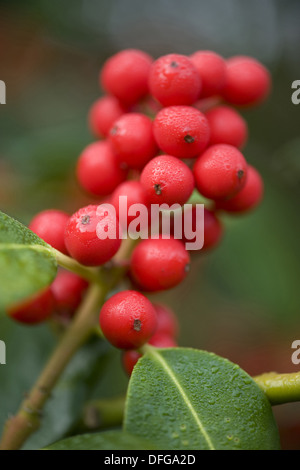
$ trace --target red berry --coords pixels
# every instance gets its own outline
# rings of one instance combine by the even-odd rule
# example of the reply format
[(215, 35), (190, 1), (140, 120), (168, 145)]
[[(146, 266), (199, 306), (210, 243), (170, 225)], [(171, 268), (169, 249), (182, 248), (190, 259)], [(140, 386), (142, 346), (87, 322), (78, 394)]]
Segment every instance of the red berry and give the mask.
[(202, 195), (208, 198), (216, 200), (219, 199), (226, 199), (232, 197), (242, 189), (246, 182), (247, 168), (247, 164), (243, 156), (239, 150), (232, 146), (223, 144), (219, 144), (208, 148), (197, 160), (194, 166), (194, 174), (197, 188)]
[(153, 133), (153, 125), (150, 118), (140, 113), (129, 113), (124, 115), (116, 121), (110, 131), (110, 140), (114, 150), (118, 156), (121, 162), (125, 163), (131, 168), (138, 169), (142, 169), (147, 162), (157, 153), (157, 147)]
[(225, 85), (226, 77), (226, 63), (224, 59), (219, 55), (211, 51), (196, 51), (190, 58), (190, 59), (196, 68), (200, 76), (202, 83), (202, 88), (201, 97), (205, 98), (213, 96), (220, 94)]
[(253, 58), (242, 56), (238, 56), (230, 59), (227, 62), (226, 83), (223, 92), (223, 97), (230, 103), (237, 105), (254, 105), (263, 101), (269, 94), (271, 87), (271, 80), (269, 72), (262, 64)]
[(121, 241), (119, 236), (118, 221), (113, 206), (106, 204), (98, 206), (94, 204), (81, 209), (73, 215), (70, 219), (66, 229), (65, 238), (66, 245), (72, 257), (82, 264), (89, 266), (99, 266), (110, 260), (116, 253), (120, 247)]
[(74, 314), (81, 303), (85, 292), (88, 286), (87, 282), (74, 273), (63, 270), (59, 271), (57, 276), (51, 287), (52, 292), (55, 300), (55, 309), (58, 314), (69, 317)]
[(103, 306), (100, 313), (100, 325), (103, 333), (107, 340), (116, 347), (122, 349), (137, 349), (147, 342), (154, 332), (157, 326), (157, 316), (154, 308), (149, 300), (143, 295), (135, 291), (123, 291), (112, 296)]
[(137, 215), (129, 215), (130, 208), (135, 204), (141, 204), (147, 208), (147, 223), (148, 221), (148, 207), (149, 205), (146, 192), (142, 184), (138, 181), (126, 181), (117, 187), (111, 197), (110, 202), (115, 208), (117, 216), (122, 224), (122, 222), (119, 211), (120, 207), (120, 197), (122, 196), (127, 198), (127, 209), (128, 207), (127, 216), (127, 226), (123, 228), (126, 228), (135, 219)]
[(135, 103), (142, 98), (148, 93), (148, 79), (151, 66), (153, 60), (149, 55), (141, 51), (133, 49), (128, 49), (120, 52), (111, 57), (105, 62), (100, 75), (100, 80), (103, 88), (109, 93), (115, 96), (123, 103), (130, 105)]
[(113, 151), (110, 142), (106, 141), (99, 141), (89, 145), (82, 153), (77, 164), (77, 177), (80, 184), (87, 192), (97, 196), (104, 196), (108, 195), (122, 182), (127, 178), (127, 170), (122, 168), (119, 160)]
[(69, 220), (69, 215), (63, 211), (55, 210), (45, 210), (34, 217), (29, 226), (29, 229), (33, 231), (33, 232), (47, 243), (57, 250), (67, 255), (67, 249), (65, 244), (64, 237), (66, 226)]
[(214, 248), (218, 245), (220, 241), (223, 236), (224, 230), (223, 226), (220, 220), (215, 213), (207, 209), (204, 209), (204, 245), (202, 249), (205, 250), (209, 249)]
[(160, 304), (153, 304), (157, 314), (157, 323), (158, 321), (157, 328), (155, 334), (167, 335), (172, 338), (177, 337), (179, 332), (179, 326), (177, 318), (173, 311), (168, 307), (164, 305)]
[(115, 121), (125, 113), (125, 109), (118, 100), (118, 99), (113, 96), (104, 96), (96, 101), (91, 108), (89, 114), (89, 126), (93, 134), (97, 137), (107, 137), (112, 126)]
[(149, 344), (158, 348), (173, 348), (178, 346), (177, 342), (170, 336), (169, 335), (158, 332), (153, 335), (153, 337), (149, 340)]
[(133, 279), (143, 290), (150, 291), (157, 291), (169, 289), (179, 284), (186, 276), (189, 270), (190, 256), (180, 241), (172, 239), (146, 239), (141, 241), (134, 250), (131, 259), (131, 275)]
[(181, 158), (193, 158), (200, 154), (206, 147), (209, 141), (210, 133), (208, 122), (204, 114), (194, 108), (186, 106), (174, 106), (162, 109), (157, 115), (154, 121), (154, 135), (157, 143), (161, 150), (166, 153)]
[(39, 324), (45, 321), (52, 315), (54, 308), (55, 303), (53, 295), (51, 288), (48, 288), (29, 298), (24, 301), (19, 303), (12, 306), (7, 310), (7, 314), (16, 321), (21, 323), (30, 325)]
[(125, 370), (129, 377), (130, 377), (132, 373), (134, 368), (138, 361), (142, 356), (141, 354), (134, 350), (129, 350), (122, 353), (122, 363)]
[(255, 168), (249, 165), (248, 166), (246, 183), (244, 187), (237, 195), (230, 199), (226, 201), (218, 201), (217, 206), (218, 209), (222, 209), (228, 212), (232, 212), (241, 213), (249, 211), (253, 209), (258, 206), (261, 201), (263, 197), (264, 187), (263, 181), (261, 176)]
[(151, 160), (145, 167), (141, 175), (141, 183), (146, 192), (148, 199), (151, 204), (161, 204), (165, 203), (169, 205), (176, 204), (176, 203), (181, 205), (185, 204), (193, 192), (195, 185), (193, 174), (187, 165), (180, 160), (172, 156), (166, 155), (161, 155)]
[(206, 113), (211, 132), (210, 137), (210, 145), (221, 144), (226, 144), (241, 148), (245, 145), (248, 135), (248, 127), (246, 122), (240, 114), (234, 109), (227, 106), (219, 106), (212, 109)]
[[(221, 222), (214, 212), (204, 208), (204, 242), (203, 246), (200, 250), (207, 250), (216, 246), (220, 241), (223, 235), (224, 230)], [(202, 230), (202, 226), (197, 218), (197, 211), (195, 206), (188, 210), (191, 211), (191, 228), (196, 237), (192, 238), (188, 238), (183, 229), (183, 235), (181, 240), (185, 245), (188, 243), (195, 243), (196, 239), (201, 240)], [(180, 217), (181, 221), (182, 227), (184, 227), (184, 222), (187, 216), (187, 212), (181, 213), (174, 217)]]
[(189, 58), (183, 55), (175, 54), (171, 54), (161, 57), (153, 63), (150, 71), (149, 82), (150, 93), (164, 106), (183, 105), (192, 105), (199, 97), (201, 89), (201, 81), (197, 70)]

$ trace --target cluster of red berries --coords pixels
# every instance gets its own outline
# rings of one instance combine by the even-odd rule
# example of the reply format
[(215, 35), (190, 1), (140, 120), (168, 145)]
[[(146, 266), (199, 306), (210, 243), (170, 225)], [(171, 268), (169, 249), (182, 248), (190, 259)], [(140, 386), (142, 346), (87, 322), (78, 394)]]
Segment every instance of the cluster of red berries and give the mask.
[[(268, 96), (271, 86), (270, 75), (264, 66), (253, 58), (241, 56), (226, 60), (212, 51), (199, 51), (190, 56), (171, 54), (161, 57), (155, 61), (147, 54), (138, 50), (124, 50), (106, 61), (100, 75), (101, 86), (107, 94), (93, 105), (89, 114), (90, 128), (98, 140), (87, 147), (80, 156), (77, 166), (77, 178), (82, 188), (92, 196), (99, 198), (97, 202), (81, 209), (71, 217), (59, 211), (46, 211), (35, 217), (30, 226), (35, 233), (55, 248), (87, 266), (99, 266), (108, 262), (119, 250), (122, 240), (119, 231), (119, 203), (121, 196), (127, 196), (127, 228), (134, 218), (130, 209), (140, 203), (149, 210), (153, 204), (185, 205), (195, 190), (210, 201), (204, 213), (204, 250), (216, 246), (222, 237), (223, 227), (220, 218), (221, 211), (232, 213), (244, 213), (256, 207), (263, 197), (263, 181), (257, 170), (247, 163), (241, 151), (247, 140), (248, 132), (246, 121), (232, 105), (247, 107), (261, 103)], [(174, 320), (171, 327), (172, 335), (160, 328), (160, 317), (165, 310), (161, 307), (153, 306), (147, 298), (135, 291), (127, 291), (115, 295), (105, 303), (100, 315), (100, 323), (104, 334), (111, 343), (122, 349), (136, 349), (149, 340), (154, 345), (165, 346), (175, 345)], [(169, 289), (179, 284), (188, 274), (191, 253), (185, 247), (186, 239), (164, 239), (159, 232), (157, 238), (144, 239), (134, 248), (130, 262), (129, 277), (138, 290), (150, 292)], [(77, 291), (65, 272), (55, 282), (48, 293), (37, 301), (43, 304), (43, 319), (51, 308), (51, 296), (59, 297), (59, 309), (75, 309), (84, 287), (78, 284)], [(123, 357), (128, 371), (138, 354), (130, 351)], [(191, 211), (194, 231), (198, 230), (195, 207)], [(100, 232), (116, 236), (99, 236)]]

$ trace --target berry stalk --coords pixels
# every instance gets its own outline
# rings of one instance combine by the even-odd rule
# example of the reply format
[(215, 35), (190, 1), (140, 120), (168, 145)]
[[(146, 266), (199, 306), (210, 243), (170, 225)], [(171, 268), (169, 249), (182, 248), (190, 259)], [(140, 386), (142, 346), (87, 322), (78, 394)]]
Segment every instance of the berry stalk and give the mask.
[(57, 261), (60, 266), (76, 274), (82, 278), (90, 282), (97, 284), (101, 286), (104, 281), (100, 275), (100, 270), (97, 268), (92, 268), (84, 266), (79, 263), (74, 259), (70, 257), (65, 255), (58, 251), (53, 249), (54, 250)]
[(66, 367), (76, 352), (88, 339), (94, 326), (95, 320), (95, 314), (100, 304), (104, 301), (107, 291), (105, 287), (101, 288), (95, 284), (91, 286), (84, 301), (79, 309), (78, 313), (73, 323), (57, 347), (41, 375), (32, 389), (27, 398), (23, 402), (17, 415), (10, 419), (6, 424), (0, 445), (0, 450), (16, 450), (22, 447), (31, 434), (39, 429), (41, 422), (42, 411), (54, 388)]
[[(0, 450), (16, 450), (20, 449), (29, 437), (40, 428), (43, 409), (48, 400), (51, 396), (53, 390), (67, 366), (75, 354), (89, 339), (94, 334), (95, 324), (99, 313), (99, 309), (104, 302), (107, 295), (110, 290), (117, 285), (124, 274), (126, 267), (113, 267), (107, 275), (106, 279), (100, 282), (99, 276), (95, 274), (94, 281), (91, 285), (84, 300), (78, 310), (73, 322), (68, 330), (67, 330), (31, 391), (22, 404), (17, 414), (7, 421), (0, 443)], [(115, 261), (119, 262), (121, 256), (128, 257), (132, 249), (132, 242), (128, 239), (128, 243), (124, 243)], [(59, 253), (59, 261), (69, 259)], [(73, 267), (80, 266), (79, 264), (71, 260)], [(84, 267), (89, 273), (94, 271)], [(71, 266), (64, 265), (64, 267), (71, 268)], [(80, 272), (81, 277), (84, 272)]]

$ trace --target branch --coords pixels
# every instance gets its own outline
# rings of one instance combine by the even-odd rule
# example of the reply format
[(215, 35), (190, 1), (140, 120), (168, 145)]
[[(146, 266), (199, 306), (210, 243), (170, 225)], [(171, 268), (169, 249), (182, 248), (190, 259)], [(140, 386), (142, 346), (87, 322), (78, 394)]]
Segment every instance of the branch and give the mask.
[(15, 450), (19, 449), (31, 434), (37, 430), (40, 426), (42, 410), (44, 406), (51, 394), (53, 389), (70, 360), (80, 347), (85, 343), (94, 327), (94, 320), (96, 310), (104, 299), (106, 293), (105, 289), (100, 289), (98, 285), (93, 285), (90, 289), (73, 323), (57, 347), (41, 375), (27, 398), (23, 402), (17, 415), (10, 419), (6, 424), (0, 445), (0, 450)]
[(82, 422), (82, 425), (85, 430), (91, 430), (100, 429), (119, 426), (122, 424), (123, 420), (125, 404), (125, 397), (116, 397), (118, 398), (96, 400), (91, 402), (87, 404), (84, 410)]
[(256, 382), (264, 392), (272, 405), (277, 405), (292, 402), (300, 401), (300, 372), (296, 372), (298, 373), (284, 374), (268, 373), (255, 377), (254, 379)]
[(129, 257), (136, 242), (128, 239), (123, 242), (120, 250), (114, 258), (111, 269), (103, 267), (101, 274), (99, 270), (85, 267), (68, 257), (56, 251), (58, 263), (62, 266), (78, 274), (84, 278), (92, 281), (90, 288), (72, 323), (55, 350), (40, 377), (20, 408), (18, 414), (10, 419), (6, 424), (0, 444), (0, 450), (16, 450), (22, 447), (26, 440), (40, 427), (42, 411), (54, 388), (73, 356), (95, 331), (96, 316), (109, 291), (117, 285), (125, 274), (127, 267), (120, 262)]

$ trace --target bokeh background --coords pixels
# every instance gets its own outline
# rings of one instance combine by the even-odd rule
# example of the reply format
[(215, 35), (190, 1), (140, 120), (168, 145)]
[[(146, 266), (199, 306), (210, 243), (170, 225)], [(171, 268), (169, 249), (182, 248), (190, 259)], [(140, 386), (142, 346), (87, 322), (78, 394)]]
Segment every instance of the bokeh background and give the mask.
[[(155, 57), (170, 52), (189, 54), (199, 49), (211, 49), (227, 57), (238, 54), (249, 54), (262, 61), (272, 72), (274, 84), (272, 96), (262, 107), (242, 112), (249, 123), (250, 139), (245, 151), (246, 158), (262, 172), (266, 186), (265, 201), (258, 211), (246, 217), (225, 218), (226, 234), (224, 241), (212, 254), (196, 256), (193, 270), (187, 281), (177, 289), (154, 298), (172, 305), (180, 318), (181, 328), (180, 344), (213, 351), (239, 364), (252, 375), (273, 370), (280, 372), (298, 371), (299, 367), (291, 364), (292, 342), (300, 337), (300, 252), (299, 248), (300, 230), (299, 210), (300, 194), (300, 106), (291, 104), (292, 82), (300, 77), (300, 2), (296, 0), (253, 0), (249, 2), (238, 0), (153, 0), (146, 2), (135, 0), (33, 0), (29, 1), (1, 0), (0, 5), (0, 78), (7, 84), (7, 104), (0, 107), (0, 209), (27, 224), (36, 211), (54, 207), (73, 212), (89, 201), (77, 186), (74, 175), (76, 160), (84, 146), (93, 140), (88, 130), (86, 116), (92, 102), (101, 95), (98, 82), (99, 70), (105, 59), (119, 50), (130, 47), (143, 49)], [(42, 431), (28, 442), (27, 448), (39, 448), (75, 431), (85, 401), (96, 397), (117, 396), (125, 392), (127, 380), (120, 366), (120, 355), (109, 347), (98, 342), (90, 345), (79, 354), (68, 369), (46, 411)], [(0, 366), (0, 427), (11, 413), (15, 412), (19, 402), (37, 376), (55, 341), (53, 334), (45, 327), (28, 329), (17, 326), (7, 319), (0, 319), (0, 339), (7, 342), (7, 366)], [(284, 449), (300, 449), (300, 404), (291, 404), (275, 408)]]

